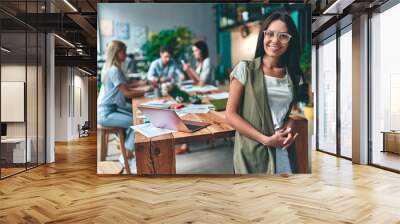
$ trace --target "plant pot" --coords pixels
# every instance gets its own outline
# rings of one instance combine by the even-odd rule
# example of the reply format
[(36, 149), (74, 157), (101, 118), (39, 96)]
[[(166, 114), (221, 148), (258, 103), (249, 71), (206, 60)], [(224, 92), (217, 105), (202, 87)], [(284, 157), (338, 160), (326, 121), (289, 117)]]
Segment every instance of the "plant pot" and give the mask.
[(314, 108), (309, 106), (305, 106), (304, 109), (304, 115), (307, 119), (308, 120), (313, 120), (314, 118)]

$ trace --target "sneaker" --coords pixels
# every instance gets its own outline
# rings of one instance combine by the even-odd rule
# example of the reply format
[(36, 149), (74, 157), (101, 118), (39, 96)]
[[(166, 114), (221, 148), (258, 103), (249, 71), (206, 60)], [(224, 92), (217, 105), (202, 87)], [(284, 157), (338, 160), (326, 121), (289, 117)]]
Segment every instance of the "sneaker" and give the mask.
[[(136, 166), (136, 159), (134, 158), (130, 159), (129, 158), (128, 162), (131, 172), (131, 174), (135, 174), (137, 173)], [(119, 158), (119, 162), (121, 163), (124, 168), (125, 168), (125, 165), (123, 155), (121, 154)]]
[(175, 154), (178, 155), (185, 154), (189, 152), (189, 148), (187, 144), (182, 144), (182, 145), (175, 148)]

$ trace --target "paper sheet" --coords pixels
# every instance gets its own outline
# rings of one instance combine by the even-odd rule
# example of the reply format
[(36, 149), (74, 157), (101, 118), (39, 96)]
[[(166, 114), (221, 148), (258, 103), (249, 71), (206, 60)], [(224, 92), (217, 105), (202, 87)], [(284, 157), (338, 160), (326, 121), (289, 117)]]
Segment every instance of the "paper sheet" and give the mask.
[(145, 103), (140, 104), (143, 106), (147, 106), (160, 108), (165, 109), (169, 108), (173, 103), (174, 105), (174, 101), (160, 100), (156, 100), (152, 101), (149, 101)]
[(207, 113), (212, 109), (214, 108), (212, 104), (201, 104), (197, 105), (195, 104), (191, 104), (186, 106), (181, 109), (177, 110), (176, 111), (178, 115), (178, 116), (182, 116), (179, 114), (188, 114), (193, 113), (191, 114)]
[(227, 92), (222, 92), (224, 93), (209, 94), (208, 97), (212, 99), (227, 99), (229, 95), (229, 93)]
[(158, 128), (154, 126), (150, 123), (146, 123), (144, 124), (136, 125), (130, 127), (139, 132), (149, 138), (171, 133), (175, 132), (177, 131), (163, 128)]
[(201, 93), (213, 91), (218, 90), (218, 88), (212, 85), (208, 85), (204, 86), (183, 86), (182, 89), (187, 92), (201, 92)]

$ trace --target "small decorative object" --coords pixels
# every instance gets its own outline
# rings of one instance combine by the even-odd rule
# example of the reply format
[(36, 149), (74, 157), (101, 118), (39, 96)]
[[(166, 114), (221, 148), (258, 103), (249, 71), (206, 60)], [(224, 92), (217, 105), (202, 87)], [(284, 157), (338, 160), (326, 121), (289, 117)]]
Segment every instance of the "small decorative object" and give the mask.
[(236, 22), (232, 19), (228, 19), (227, 23), (228, 25), (232, 25)]
[(225, 27), (226, 26), (228, 22), (227, 23), (228, 20), (225, 16), (221, 18), (220, 21), (220, 27)]
[(201, 98), (199, 96), (195, 95), (190, 97), (190, 102), (193, 104), (201, 104)]
[(313, 120), (314, 118), (314, 110), (313, 106), (305, 106), (304, 109), (304, 115), (307, 119), (308, 120)]
[(249, 13), (247, 11), (243, 11), (245, 12), (242, 12), (242, 17), (244, 22), (247, 22), (249, 19)]
[(175, 98), (176, 102), (181, 103), (184, 101), (183, 98), (184, 97), (178, 96)]
[(168, 94), (174, 98), (178, 103), (186, 102), (190, 102), (189, 95), (185, 92), (181, 90), (178, 86), (174, 85), (168, 92)]
[(250, 32), (249, 28), (247, 27), (249, 26), (244, 25), (241, 29), (241, 35), (244, 39), (245, 38), (248, 36), (249, 36)]
[(237, 6), (236, 13), (236, 19), (238, 23), (239, 21), (239, 23), (243, 21), (242, 14), (243, 11), (244, 13), (245, 9), (243, 6), (239, 6), (238, 8)]

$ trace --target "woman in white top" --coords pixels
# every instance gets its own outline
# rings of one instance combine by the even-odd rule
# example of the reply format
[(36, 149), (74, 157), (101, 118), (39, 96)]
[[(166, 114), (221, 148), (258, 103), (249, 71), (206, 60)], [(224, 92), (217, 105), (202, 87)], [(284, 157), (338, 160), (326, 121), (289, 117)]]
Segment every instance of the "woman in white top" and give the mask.
[(213, 80), (213, 67), (210, 60), (208, 53), (208, 48), (206, 42), (200, 40), (195, 42), (194, 41), (192, 48), (193, 54), (196, 60), (196, 69), (194, 70), (189, 63), (183, 64), (183, 69), (189, 76), (194, 82), (195, 85), (200, 85), (202, 86), (206, 84), (212, 84)]
[(300, 50), (298, 33), (292, 19), (286, 12), (277, 11), (269, 15), (261, 27), (256, 48), (255, 59), (251, 61), (242, 61), (235, 67), (231, 74), (230, 92), (226, 110), (226, 121), (237, 130), (235, 139), (234, 156), (234, 163), (235, 173), (265, 173), (269, 174), (290, 173), (297, 173), (297, 167), (295, 149), (293, 144), (298, 134), (294, 132), (293, 124), (288, 118), (292, 107), (296, 102), (297, 90), (302, 73), (299, 67)]

